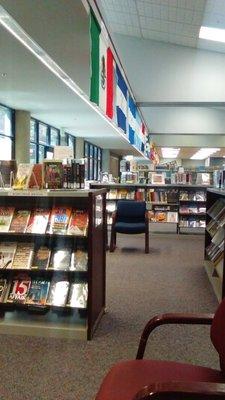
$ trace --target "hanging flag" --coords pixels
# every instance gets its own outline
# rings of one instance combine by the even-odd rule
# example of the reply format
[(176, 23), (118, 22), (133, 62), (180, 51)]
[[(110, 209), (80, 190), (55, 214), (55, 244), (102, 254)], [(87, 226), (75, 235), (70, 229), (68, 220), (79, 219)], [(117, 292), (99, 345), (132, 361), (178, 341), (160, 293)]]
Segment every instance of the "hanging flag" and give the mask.
[(113, 84), (114, 76), (114, 64), (115, 64), (112, 52), (109, 46), (109, 41), (107, 32), (103, 24), (101, 24), (101, 27), (92, 11), (90, 14), (90, 23), (91, 45), (91, 81), (90, 100), (97, 104), (105, 114), (109, 116), (109, 118), (113, 119), (113, 114), (114, 82)]
[(128, 111), (128, 124), (129, 128), (128, 132), (129, 136), (129, 142), (134, 145), (135, 139), (136, 119), (136, 109), (137, 111), (136, 105), (129, 93)]
[(117, 65), (116, 66), (117, 83), (116, 90), (116, 103), (117, 121), (118, 127), (120, 127), (126, 134), (127, 130), (127, 126), (126, 128), (127, 120), (127, 115), (128, 111), (127, 102), (127, 86), (123, 77)]

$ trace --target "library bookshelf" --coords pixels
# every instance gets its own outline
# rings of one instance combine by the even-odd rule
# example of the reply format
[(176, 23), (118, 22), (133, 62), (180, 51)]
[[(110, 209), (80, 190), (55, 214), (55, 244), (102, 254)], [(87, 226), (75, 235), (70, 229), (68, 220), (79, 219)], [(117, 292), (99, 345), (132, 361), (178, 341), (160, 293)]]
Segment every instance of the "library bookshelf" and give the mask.
[(35, 246), (38, 242), (50, 248), (50, 253), (55, 246), (63, 250), (68, 247), (72, 252), (79, 247), (86, 255), (86, 268), (82, 270), (69, 268), (61, 269), (48, 268), (39, 270), (30, 268), (10, 269), (0, 269), (1, 278), (7, 280), (10, 284), (16, 273), (26, 273), (30, 278), (32, 283), (37, 276), (48, 282), (51, 288), (52, 279), (68, 281), (68, 288), (77, 282), (85, 285), (87, 296), (85, 306), (74, 305), (68, 304), (68, 299), (63, 306), (49, 303), (41, 304), (31, 304), (15, 302), (7, 302), (7, 296), (0, 303), (0, 334), (8, 334), (55, 337), (90, 340), (105, 310), (105, 277), (106, 249), (105, 245), (106, 219), (106, 189), (97, 190), (27, 190), (22, 191), (0, 190), (0, 208), (9, 207), (21, 210), (26, 210), (62, 208), (70, 208), (74, 210), (82, 210), (87, 213), (88, 219), (87, 233), (84, 235), (63, 233), (42, 233), (0, 232), (0, 247), (2, 242), (30, 243)]

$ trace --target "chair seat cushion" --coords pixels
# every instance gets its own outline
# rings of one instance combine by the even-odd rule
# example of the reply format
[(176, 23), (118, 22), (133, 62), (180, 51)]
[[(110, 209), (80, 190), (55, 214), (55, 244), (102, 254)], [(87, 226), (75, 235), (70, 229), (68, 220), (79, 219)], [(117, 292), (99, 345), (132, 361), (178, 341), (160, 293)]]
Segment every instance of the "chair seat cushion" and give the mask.
[(120, 233), (133, 234), (144, 233), (146, 228), (146, 227), (145, 223), (140, 222), (134, 223), (120, 222), (116, 222), (115, 227), (116, 232)]
[(225, 383), (225, 378), (220, 371), (208, 368), (174, 362), (153, 360), (133, 360), (118, 363), (111, 369), (105, 378), (97, 395), (96, 400), (131, 400), (138, 391), (143, 387), (152, 383), (161, 382), (181, 381), (186, 382), (191, 381), (208, 382)]

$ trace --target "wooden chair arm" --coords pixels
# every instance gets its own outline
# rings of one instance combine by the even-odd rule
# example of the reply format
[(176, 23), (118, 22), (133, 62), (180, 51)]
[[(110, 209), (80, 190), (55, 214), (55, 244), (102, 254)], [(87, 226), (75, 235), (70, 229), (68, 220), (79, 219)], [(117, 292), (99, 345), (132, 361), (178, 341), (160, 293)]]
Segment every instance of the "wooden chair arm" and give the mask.
[(200, 382), (166, 382), (164, 383), (155, 383), (145, 387), (136, 394), (133, 400), (184, 400), (206, 400), (225, 399), (225, 384), (216, 383)]
[(211, 325), (214, 315), (212, 314), (191, 314), (171, 313), (167, 313), (169, 314), (164, 314), (156, 316), (149, 320), (144, 329), (141, 336), (137, 353), (136, 359), (142, 359), (144, 355), (145, 350), (147, 341), (151, 332), (156, 328), (161, 325), (170, 324), (188, 324), (207, 325)]

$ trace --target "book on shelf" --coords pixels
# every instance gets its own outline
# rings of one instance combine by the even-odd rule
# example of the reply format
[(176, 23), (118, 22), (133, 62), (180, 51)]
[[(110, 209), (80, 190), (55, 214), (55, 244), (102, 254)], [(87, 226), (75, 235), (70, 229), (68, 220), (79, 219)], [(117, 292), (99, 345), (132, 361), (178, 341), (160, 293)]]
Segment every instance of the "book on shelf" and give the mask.
[(43, 209), (40, 208), (33, 210), (30, 216), (26, 230), (27, 233), (35, 233), (44, 234), (46, 231), (50, 215), (50, 210), (48, 209)]
[(138, 188), (135, 193), (135, 199), (138, 201), (145, 201), (145, 189), (143, 188)]
[(106, 198), (112, 200), (116, 200), (117, 198), (117, 189), (110, 189), (110, 190), (107, 194)]
[(41, 245), (35, 247), (33, 259), (32, 263), (31, 268), (32, 269), (44, 270), (48, 268), (50, 260), (51, 252), (51, 251), (47, 246)]
[(72, 252), (72, 248), (69, 247), (67, 248), (60, 245), (59, 245), (53, 249), (51, 253), (51, 256), (49, 265), (48, 269), (59, 270), (70, 270), (71, 268), (71, 262)]
[(2, 277), (0, 277), (0, 301), (1, 303), (4, 302), (5, 297), (7, 292), (8, 287), (8, 283), (7, 279), (6, 279)]
[(206, 194), (205, 192), (199, 191), (199, 192), (197, 191), (195, 195), (196, 197), (196, 201), (203, 202), (207, 201), (206, 200)]
[(16, 174), (17, 169), (17, 165), (16, 160), (0, 160), (0, 170), (1, 174), (4, 184), (5, 187), (10, 187), (12, 182), (12, 173), (14, 177)]
[(24, 242), (18, 242), (17, 245), (16, 251), (13, 260), (11, 269), (30, 269), (31, 267), (34, 249), (34, 244), (32, 243), (27, 242), (23, 243)]
[(15, 208), (13, 207), (0, 207), (0, 232), (8, 232), (9, 230), (10, 225), (12, 220)]
[(46, 189), (58, 189), (63, 187), (63, 165), (61, 160), (57, 160), (51, 159), (53, 160), (44, 160), (43, 163), (43, 187)]
[(24, 273), (23, 274), (19, 274), (13, 277), (10, 287), (7, 300), (8, 303), (20, 303), (24, 304), (26, 301), (27, 296), (31, 285), (31, 277)]
[(220, 213), (222, 212), (225, 207), (225, 203), (222, 199), (218, 199), (208, 210), (208, 215), (212, 217), (210, 218), (217, 218)]
[(71, 283), (69, 291), (67, 306), (71, 307), (86, 309), (87, 308), (88, 290), (88, 286), (86, 282), (73, 282), (75, 283)]
[(16, 252), (17, 247), (17, 243), (13, 242), (0, 242), (0, 269), (11, 269), (12, 267), (13, 260)]
[(156, 212), (155, 213), (155, 221), (158, 222), (167, 222), (167, 212), (164, 212), (158, 211)]
[(68, 293), (69, 291), (69, 281), (66, 279), (54, 279), (54, 277), (50, 284), (49, 292), (47, 302), (47, 304), (57, 306), (65, 306), (67, 302)]
[(47, 230), (47, 233), (53, 234), (66, 234), (72, 211), (72, 207), (53, 207), (50, 218), (49, 226)]
[(71, 268), (69, 269), (76, 271), (87, 271), (88, 267), (88, 255), (87, 251), (83, 248), (78, 248), (72, 253), (71, 262)]
[(28, 185), (29, 188), (37, 188), (41, 189), (43, 184), (43, 168), (42, 164), (38, 163), (40, 164), (33, 164), (33, 168), (32, 172)]
[(26, 298), (26, 303), (28, 304), (45, 305), (47, 300), (50, 285), (50, 281), (42, 278), (37, 278), (32, 280), (27, 297)]
[(178, 221), (178, 213), (174, 211), (168, 211), (167, 214), (167, 222), (173, 223), (177, 223)]
[(32, 164), (24, 163), (20, 163), (18, 166), (16, 175), (13, 186), (13, 189), (20, 190), (28, 189), (30, 180), (33, 172), (33, 166)]
[(12, 220), (10, 225), (9, 232), (18, 233), (25, 233), (27, 227), (31, 212), (28, 210), (15, 210), (13, 216)]
[(81, 210), (73, 210), (71, 216), (67, 232), (68, 235), (74, 235), (85, 236), (87, 235), (88, 223), (88, 215), (87, 211)]
[(107, 202), (106, 207), (107, 212), (109, 213), (113, 213), (116, 209), (116, 203), (112, 201), (113, 202)]

